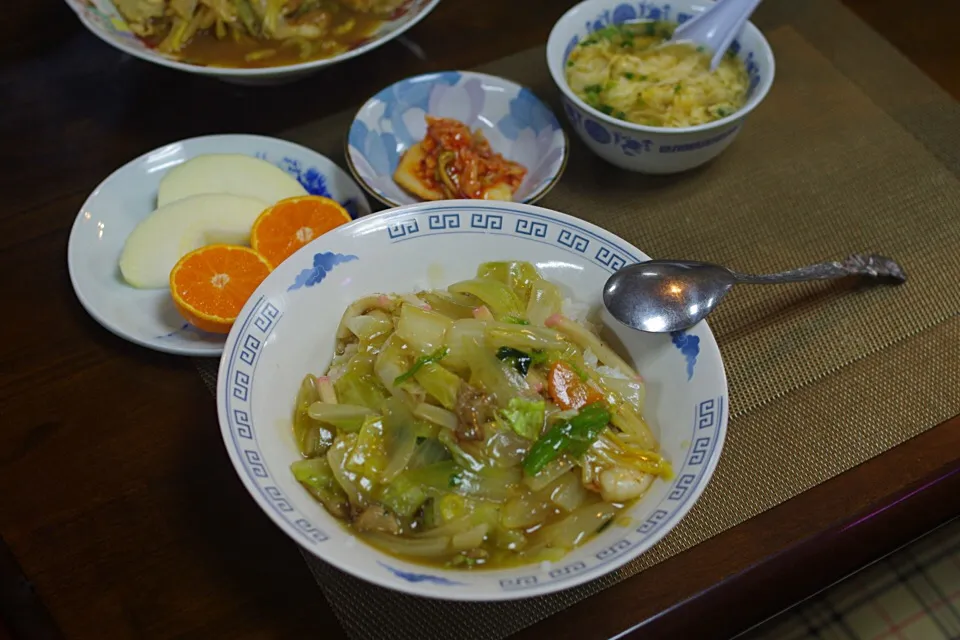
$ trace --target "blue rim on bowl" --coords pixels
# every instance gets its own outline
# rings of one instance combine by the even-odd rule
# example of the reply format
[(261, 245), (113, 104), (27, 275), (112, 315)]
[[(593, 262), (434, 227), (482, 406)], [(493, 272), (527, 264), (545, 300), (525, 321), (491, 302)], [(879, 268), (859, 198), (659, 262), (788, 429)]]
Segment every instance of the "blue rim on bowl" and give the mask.
[(570, 148), (566, 134), (552, 110), (529, 89), (504, 78), (468, 71), (444, 71), (407, 78), (385, 88), (369, 99), (356, 113), (345, 140), (345, 154), (348, 167), (357, 182), (375, 198), (387, 206), (399, 206), (422, 201), (401, 188), (392, 178), (403, 152), (425, 136), (424, 115), (454, 118), (473, 128), (481, 128), (495, 151), (526, 167), (529, 173), (515, 195), (514, 201), (529, 204), (539, 201), (557, 183), (566, 167)]

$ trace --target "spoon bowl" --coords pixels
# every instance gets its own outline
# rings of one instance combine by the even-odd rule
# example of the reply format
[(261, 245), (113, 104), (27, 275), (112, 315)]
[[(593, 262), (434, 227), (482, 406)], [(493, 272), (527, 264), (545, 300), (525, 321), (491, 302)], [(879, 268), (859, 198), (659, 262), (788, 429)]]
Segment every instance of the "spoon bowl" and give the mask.
[(736, 281), (732, 272), (718, 265), (703, 262), (662, 260), (632, 265), (619, 271), (608, 280), (603, 292), (604, 304), (614, 317), (624, 324), (643, 331), (655, 333), (678, 331), (694, 325), (708, 315), (724, 297)]
[(756, 275), (739, 273), (719, 265), (705, 262), (672, 260), (653, 260), (628, 266), (619, 270), (608, 279), (603, 290), (603, 303), (615, 319), (632, 328), (649, 333), (664, 333), (685, 330), (695, 325), (711, 313), (735, 284), (774, 284), (839, 278), (853, 276), (864, 276), (883, 281), (901, 283), (906, 281), (906, 274), (899, 264), (884, 256), (855, 254), (842, 261), (820, 263), (774, 274)]

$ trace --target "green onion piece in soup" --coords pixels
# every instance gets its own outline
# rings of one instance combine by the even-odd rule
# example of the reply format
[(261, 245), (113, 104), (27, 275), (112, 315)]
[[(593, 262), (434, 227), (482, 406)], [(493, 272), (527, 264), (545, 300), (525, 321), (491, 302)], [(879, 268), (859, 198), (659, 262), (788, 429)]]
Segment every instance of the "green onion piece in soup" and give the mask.
[(394, 386), (398, 386), (416, 375), (425, 365), (438, 362), (444, 358), (449, 352), (449, 347), (444, 346), (431, 354), (418, 358), (410, 369), (404, 373), (396, 377), (393, 382)]
[(563, 452), (569, 452), (575, 456), (582, 455), (610, 422), (612, 416), (605, 403), (598, 402), (582, 407), (579, 413), (568, 421), (562, 421), (537, 440), (523, 461), (524, 471), (530, 476), (534, 475)]

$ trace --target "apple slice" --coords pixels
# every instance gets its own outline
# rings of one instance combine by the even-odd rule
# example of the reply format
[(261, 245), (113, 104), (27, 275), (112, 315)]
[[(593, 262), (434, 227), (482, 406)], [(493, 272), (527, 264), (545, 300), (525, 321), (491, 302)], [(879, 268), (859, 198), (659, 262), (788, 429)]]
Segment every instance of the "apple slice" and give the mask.
[(256, 198), (219, 193), (196, 195), (177, 200), (157, 209), (141, 222), (128, 237), (119, 261), (120, 271), (126, 282), (135, 287), (147, 289), (168, 287), (169, 274), (181, 257), (194, 250), (206, 245), (218, 243), (248, 246), (252, 224), (268, 204)]
[(165, 174), (159, 185), (157, 206), (162, 207), (174, 201), (199, 194), (224, 193), (255, 198), (270, 204), (289, 197), (308, 195), (307, 191), (298, 181), (281, 169), (264, 160), (240, 154), (208, 154), (195, 157), (173, 168)]

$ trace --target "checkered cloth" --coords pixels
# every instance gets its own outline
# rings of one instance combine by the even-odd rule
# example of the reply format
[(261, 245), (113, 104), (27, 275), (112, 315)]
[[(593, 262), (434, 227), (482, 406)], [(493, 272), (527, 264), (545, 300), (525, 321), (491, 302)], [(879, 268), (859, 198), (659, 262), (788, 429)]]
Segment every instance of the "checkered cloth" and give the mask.
[(848, 578), (822, 593), (743, 635), (739, 640), (955, 640), (960, 638), (960, 519), (956, 519), (920, 540)]

